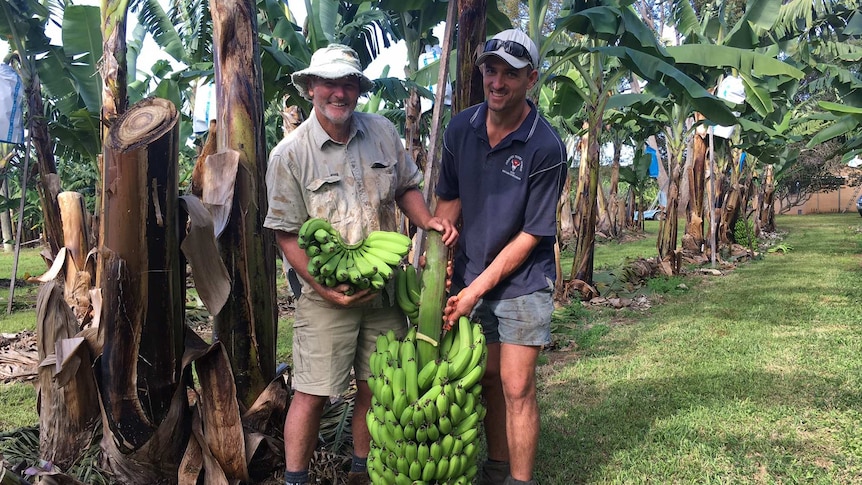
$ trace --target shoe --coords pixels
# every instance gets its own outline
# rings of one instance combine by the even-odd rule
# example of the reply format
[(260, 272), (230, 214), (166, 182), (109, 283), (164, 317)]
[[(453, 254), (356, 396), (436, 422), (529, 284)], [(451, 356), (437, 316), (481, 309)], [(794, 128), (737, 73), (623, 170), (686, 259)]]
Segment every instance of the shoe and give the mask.
[(371, 483), (370, 478), (367, 472), (349, 472), (347, 478), (346, 485), (370, 485)]
[(477, 485), (503, 485), (508, 477), (510, 469), (508, 462), (490, 462), (486, 460), (480, 467), (477, 479)]

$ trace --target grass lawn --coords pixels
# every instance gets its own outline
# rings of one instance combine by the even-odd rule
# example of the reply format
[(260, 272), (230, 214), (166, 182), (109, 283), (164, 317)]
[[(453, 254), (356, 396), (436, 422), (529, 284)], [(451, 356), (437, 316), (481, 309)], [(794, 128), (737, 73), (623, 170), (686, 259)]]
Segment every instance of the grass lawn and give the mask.
[[(643, 290), (659, 303), (646, 310), (584, 309), (578, 302), (558, 311), (554, 321), (555, 336), (571, 337), (575, 350), (543, 352), (539, 372), (539, 396), (542, 418), (536, 477), (541, 484), (786, 483), (844, 484), (862, 482), (862, 436), (858, 424), (862, 415), (862, 306), (862, 288), (857, 283), (862, 275), (862, 221), (856, 214), (778, 217), (778, 229), (789, 232), (784, 243), (793, 248), (786, 253), (769, 253), (722, 276), (688, 276), (658, 283)], [(654, 257), (657, 223), (649, 221), (646, 238), (625, 244), (608, 243), (596, 247), (595, 263), (596, 272), (614, 272), (628, 257)], [(31, 387), (26, 385), (0, 385), (0, 431), (31, 424), (36, 421)], [(279, 322), (278, 361), (287, 361), (290, 351), (290, 321)], [(564, 269), (571, 266), (571, 255), (563, 261)], [(688, 290), (678, 290), (678, 282), (684, 282)]]
[(862, 433), (857, 426), (862, 415), (862, 333), (862, 289), (857, 283), (862, 275), (860, 219), (854, 214), (778, 218), (778, 229), (790, 232), (784, 242), (794, 248), (785, 255), (773, 253), (725, 275), (693, 283), (694, 290), (677, 295), (647, 312), (590, 312), (584, 323), (609, 329), (587, 349), (567, 355), (552, 355), (540, 371), (540, 404), (543, 414), (536, 476), (542, 484), (603, 483), (810, 483), (837, 484), (862, 482)]

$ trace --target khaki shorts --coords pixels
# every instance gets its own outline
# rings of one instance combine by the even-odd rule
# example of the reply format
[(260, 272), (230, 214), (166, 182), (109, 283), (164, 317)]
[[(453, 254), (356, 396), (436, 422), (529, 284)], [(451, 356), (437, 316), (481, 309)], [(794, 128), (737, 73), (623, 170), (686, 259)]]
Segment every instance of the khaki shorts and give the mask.
[(376, 347), (376, 337), (392, 328), (401, 339), (407, 332), (407, 319), (397, 306), (378, 308), (365, 307), (345, 309), (332, 307), (328, 304), (300, 296), (295, 315), (293, 340), (294, 388), (304, 393), (319, 396), (335, 396), (347, 391), (350, 380), (350, 369), (354, 369), (358, 380), (366, 380), (370, 375), (369, 358)]

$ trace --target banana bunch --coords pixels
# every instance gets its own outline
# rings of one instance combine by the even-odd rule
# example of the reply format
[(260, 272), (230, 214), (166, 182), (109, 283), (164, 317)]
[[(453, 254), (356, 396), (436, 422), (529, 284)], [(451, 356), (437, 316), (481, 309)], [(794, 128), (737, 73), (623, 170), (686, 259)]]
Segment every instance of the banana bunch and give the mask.
[(413, 265), (408, 264), (405, 269), (397, 268), (395, 271), (395, 284), (396, 302), (408, 318), (413, 322), (418, 321), (420, 296), (421, 295), (419, 275)]
[(484, 373), (487, 355), (487, 348), (481, 326), (462, 316), (456, 328), (446, 334), (440, 343), (440, 359), (428, 363), (421, 369), (417, 369), (416, 350), (416, 327), (411, 327), (403, 341), (397, 339), (393, 331), (378, 337), (376, 348), (370, 359), (372, 375), (368, 382), (372, 392), (371, 407), (366, 417), (372, 439), (368, 462), (369, 475), (373, 484), (469, 484), (477, 472), (477, 456), (479, 445), (479, 425), (486, 412), (480, 399), (481, 389), (480, 381)]
[(326, 219), (312, 218), (305, 222), (299, 230), (297, 242), (300, 248), (304, 250), (310, 259), (307, 268), (310, 275), (320, 284), (331, 288), (345, 283), (351, 286), (346, 294), (351, 294), (358, 290), (370, 288), (378, 291), (394, 276), (394, 272), (411, 247), (411, 238), (397, 232), (383, 231), (373, 231), (364, 239), (354, 244), (348, 244)]

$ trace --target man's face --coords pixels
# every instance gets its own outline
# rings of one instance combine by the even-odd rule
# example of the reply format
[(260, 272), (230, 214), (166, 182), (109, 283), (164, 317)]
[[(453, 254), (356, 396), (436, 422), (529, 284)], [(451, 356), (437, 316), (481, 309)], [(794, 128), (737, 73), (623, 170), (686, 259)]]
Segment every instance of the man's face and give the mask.
[(327, 79), (312, 77), (308, 87), (314, 108), (322, 122), (326, 122), (336, 125), (342, 125), (349, 122), (357, 103), (360, 92), (360, 86), (359, 79), (355, 76), (347, 76), (339, 79)]
[(518, 70), (496, 56), (492, 56), (486, 59), (482, 66), (484, 94), (490, 110), (502, 112), (521, 108), (526, 98), (526, 94), (536, 81), (538, 73), (529, 65)]

